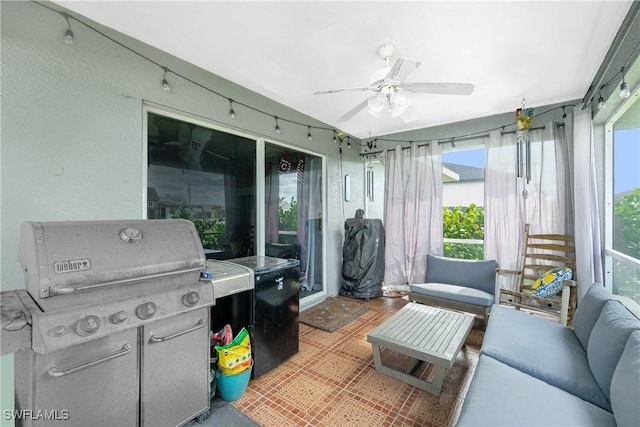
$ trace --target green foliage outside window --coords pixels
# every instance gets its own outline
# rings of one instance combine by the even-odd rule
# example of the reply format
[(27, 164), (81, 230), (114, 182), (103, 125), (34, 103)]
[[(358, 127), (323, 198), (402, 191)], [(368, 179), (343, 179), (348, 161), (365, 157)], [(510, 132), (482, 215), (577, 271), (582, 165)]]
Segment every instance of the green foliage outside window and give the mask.
[(614, 249), (626, 254), (636, 259), (640, 259), (640, 188), (638, 188), (615, 203), (614, 208)]
[[(471, 239), (484, 240), (484, 208), (471, 203), (469, 207), (456, 206), (458, 207), (444, 207), (443, 212), (443, 224), (444, 238), (457, 239)], [(484, 251), (483, 244), (455, 243), (449, 243), (445, 242), (444, 246), (445, 252), (445, 256), (453, 258), (480, 260), (484, 258)]]
[(193, 223), (200, 237), (202, 244), (205, 249), (210, 249), (223, 250), (226, 242), (226, 223), (224, 219), (206, 219), (198, 218), (191, 209), (184, 206), (179, 206), (174, 208), (170, 209), (169, 213), (171, 218), (177, 218), (189, 220)]
[[(613, 248), (618, 251), (636, 259), (640, 259), (640, 187), (614, 203), (614, 237)], [(633, 265), (625, 262), (614, 260), (613, 271), (614, 271), (613, 280), (614, 294), (626, 296), (632, 299), (640, 305), (640, 269)]]
[(292, 196), (287, 206), (284, 202), (284, 197), (280, 199), (279, 214), (279, 231), (289, 231), (296, 232), (293, 234), (280, 234), (279, 239), (279, 243), (288, 244), (297, 244), (297, 201)]
[(294, 197), (291, 197), (290, 201), (288, 204), (288, 208), (284, 208), (284, 197), (280, 198), (279, 211), (279, 229), (285, 231), (297, 231), (297, 202)]

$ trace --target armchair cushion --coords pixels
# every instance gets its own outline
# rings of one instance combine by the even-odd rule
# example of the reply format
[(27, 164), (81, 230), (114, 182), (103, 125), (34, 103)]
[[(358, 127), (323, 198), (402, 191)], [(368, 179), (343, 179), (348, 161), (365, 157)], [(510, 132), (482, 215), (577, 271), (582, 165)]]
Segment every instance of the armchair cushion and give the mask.
[(415, 284), (411, 285), (410, 290), (415, 293), (424, 295), (434, 297), (457, 301), (464, 303), (489, 307), (494, 303), (494, 295), (484, 291), (472, 288), (462, 286), (452, 285), (441, 283), (426, 283), (424, 284)]
[(477, 289), (485, 292), (494, 295), (495, 289), (496, 260), (491, 260), (481, 261), (456, 259), (427, 255), (427, 270), (425, 283), (436, 283), (453, 285)]

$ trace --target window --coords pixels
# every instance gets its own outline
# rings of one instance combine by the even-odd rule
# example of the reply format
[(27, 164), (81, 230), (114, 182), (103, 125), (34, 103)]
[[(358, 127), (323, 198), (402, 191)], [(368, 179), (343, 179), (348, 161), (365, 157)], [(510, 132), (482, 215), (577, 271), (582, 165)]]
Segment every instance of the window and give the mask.
[(484, 146), (463, 150), (447, 152), (442, 154), (443, 168), (443, 223), (445, 256), (454, 258), (467, 259), (484, 259), (484, 253), (484, 185), (485, 151)]
[(605, 195), (606, 199), (605, 226), (605, 283), (614, 294), (640, 305), (640, 170), (637, 163), (640, 158), (640, 92), (636, 91), (632, 96), (627, 99), (606, 125), (606, 172)]
[(149, 203), (147, 218), (183, 218), (193, 222), (199, 234), (206, 254), (208, 258), (223, 259), (237, 258), (255, 254), (256, 190), (256, 141), (187, 121), (148, 112), (148, 178), (147, 199)]

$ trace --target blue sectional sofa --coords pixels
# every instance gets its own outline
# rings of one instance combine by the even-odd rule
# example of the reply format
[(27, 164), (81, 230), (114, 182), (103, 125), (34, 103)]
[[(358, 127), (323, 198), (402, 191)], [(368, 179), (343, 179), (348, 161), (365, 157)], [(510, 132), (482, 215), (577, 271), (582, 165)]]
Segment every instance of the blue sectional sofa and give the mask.
[(598, 283), (591, 286), (576, 311), (572, 329), (555, 322), (504, 306), (493, 305), (475, 373), (466, 395), (457, 426), (640, 426), (640, 321)]

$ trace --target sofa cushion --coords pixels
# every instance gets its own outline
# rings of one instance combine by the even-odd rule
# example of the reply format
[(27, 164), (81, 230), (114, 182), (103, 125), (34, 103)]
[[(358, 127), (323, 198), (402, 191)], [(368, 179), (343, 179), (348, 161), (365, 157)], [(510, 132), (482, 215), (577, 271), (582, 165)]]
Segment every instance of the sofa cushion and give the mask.
[(611, 383), (611, 404), (618, 427), (619, 426), (640, 426), (640, 331), (634, 331), (630, 335), (617, 366), (614, 372)]
[(427, 270), (425, 283), (442, 283), (478, 289), (493, 295), (495, 290), (496, 260), (491, 260), (481, 261), (456, 259), (427, 255)]
[(614, 416), (601, 408), (540, 380), (485, 355), (481, 355), (477, 364), (475, 373), (466, 395), (457, 424), (458, 427), (475, 426), (540, 426), (544, 425), (563, 426), (615, 426)]
[(627, 342), (632, 331), (640, 328), (640, 321), (627, 310), (621, 302), (612, 300), (605, 303), (601, 313), (592, 330), (587, 347), (587, 356), (592, 373), (605, 395), (609, 398), (612, 376)]
[(501, 305), (493, 305), (491, 311), (481, 350), (482, 353), (577, 396), (610, 412), (610, 403), (592, 374), (586, 352), (571, 329), (558, 323)]
[(533, 295), (537, 297), (545, 298), (549, 298), (555, 295), (563, 289), (564, 280), (571, 280), (573, 273), (571, 269), (567, 267), (558, 268), (554, 268), (547, 271), (536, 280), (532, 285)]
[(578, 305), (573, 320), (574, 332), (582, 344), (585, 350), (587, 349), (589, 337), (604, 305), (608, 301), (613, 299), (612, 294), (604, 288), (601, 284), (597, 282), (591, 285)]
[(461, 286), (438, 283), (427, 283), (423, 284), (415, 284), (411, 285), (410, 290), (415, 293), (435, 297), (462, 302), (464, 303), (490, 307), (494, 302), (494, 295), (477, 289)]

